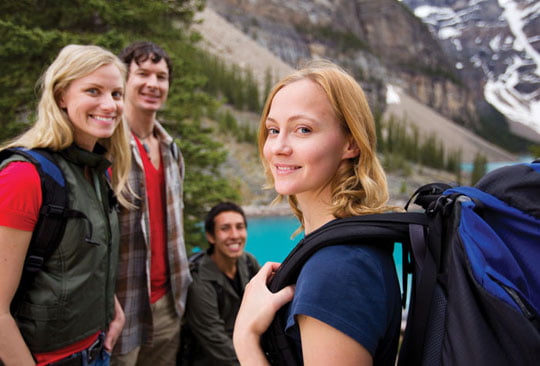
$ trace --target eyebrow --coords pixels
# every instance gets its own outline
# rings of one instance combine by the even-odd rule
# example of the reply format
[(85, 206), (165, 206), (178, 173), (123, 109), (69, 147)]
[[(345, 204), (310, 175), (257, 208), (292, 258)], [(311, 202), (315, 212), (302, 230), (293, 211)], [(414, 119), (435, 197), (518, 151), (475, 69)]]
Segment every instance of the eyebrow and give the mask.
[[(102, 89), (107, 87), (103, 84), (93, 82), (89, 82), (89, 83), (81, 85), (81, 88), (85, 89), (90, 88), (97, 88)], [(122, 85), (112, 88), (112, 90), (124, 90), (124, 86)]]
[[(287, 119), (287, 122), (294, 121), (299, 119), (303, 119), (311, 121), (314, 123), (319, 123), (319, 120), (316, 119), (308, 115), (304, 114), (297, 114), (292, 116)], [(276, 123), (278, 122), (273, 118), (271, 116), (267, 116), (266, 121), (270, 121)]]
[[(136, 70), (133, 71), (139, 71), (150, 72), (150, 69), (144, 67), (138, 66)], [(157, 74), (161, 76), (167, 76), (169, 75), (168, 71), (161, 71), (157, 73)]]

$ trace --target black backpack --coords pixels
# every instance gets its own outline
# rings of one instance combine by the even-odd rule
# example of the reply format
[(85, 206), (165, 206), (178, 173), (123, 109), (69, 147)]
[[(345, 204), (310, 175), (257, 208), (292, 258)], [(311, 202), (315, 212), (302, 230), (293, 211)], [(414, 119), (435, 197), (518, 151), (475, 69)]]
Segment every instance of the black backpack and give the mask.
[(42, 196), (42, 202), (37, 223), (34, 229), (27, 253), (20, 283), (12, 303), (12, 310), (16, 307), (27, 288), (28, 289), (36, 275), (43, 267), (47, 260), (57, 248), (64, 234), (68, 218), (75, 217), (87, 218), (83, 213), (68, 208), (68, 193), (63, 173), (48, 150), (43, 149), (10, 148), (0, 151), (0, 163), (15, 154), (23, 156), (36, 167), (41, 182)]
[[(412, 273), (412, 285), (406, 325), (398, 360), (399, 365), (534, 365), (540, 361), (540, 322), (538, 316), (540, 308), (540, 197), (540, 163), (506, 166), (488, 174), (473, 187), (451, 187), (441, 184), (432, 184), (421, 187), (409, 200), (423, 207), (421, 212), (390, 213), (347, 218), (333, 221), (306, 236), (284, 261), (268, 285), (273, 292), (295, 282), (303, 265), (312, 254), (323, 247), (336, 244), (372, 245), (393, 247), (395, 242), (402, 246), (403, 258), (403, 306), (407, 296), (407, 275)], [(302, 362), (291, 339), (284, 334), (286, 309), (282, 307), (262, 339), (263, 348), (272, 365), (300, 365)]]

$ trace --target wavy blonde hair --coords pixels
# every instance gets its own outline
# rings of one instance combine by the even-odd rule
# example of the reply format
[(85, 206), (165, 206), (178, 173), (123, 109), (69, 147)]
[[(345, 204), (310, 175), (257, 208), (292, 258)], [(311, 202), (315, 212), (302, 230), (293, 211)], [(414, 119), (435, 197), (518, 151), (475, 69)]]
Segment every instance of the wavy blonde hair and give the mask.
[[(57, 151), (67, 148), (74, 143), (74, 128), (66, 112), (59, 106), (58, 102), (64, 92), (73, 81), (83, 77), (106, 65), (114, 65), (121, 72), (125, 88), (126, 66), (113, 53), (98, 46), (90, 45), (68, 45), (62, 49), (54, 61), (48, 68), (38, 81), (41, 95), (37, 110), (38, 114), (36, 122), (28, 131), (4, 145), (1, 149), (17, 146), (29, 148), (47, 148)], [(112, 187), (121, 204), (130, 206), (124, 195), (129, 191), (128, 182), (128, 175), (131, 168), (131, 156), (127, 133), (128, 128), (123, 116), (118, 116), (120, 120), (111, 137), (98, 140), (108, 151), (106, 156), (112, 163)]]
[[(308, 63), (302, 68), (278, 82), (270, 92), (265, 104), (260, 121), (258, 136), (259, 155), (264, 167), (267, 180), (267, 188), (274, 188), (274, 183), (270, 168), (263, 155), (263, 150), (268, 134), (265, 124), (275, 95), (284, 87), (299, 80), (308, 79), (317, 84), (323, 89), (341, 126), (347, 137), (352, 138), (359, 149), (359, 156), (343, 162), (331, 182), (332, 212), (335, 217), (339, 218), (390, 211), (397, 208), (387, 205), (389, 197), (386, 176), (376, 154), (376, 133), (374, 120), (364, 93), (358, 83), (348, 73), (338, 66), (328, 61), (322, 60), (316, 60)], [(303, 225), (303, 214), (300, 209), (296, 197), (292, 195), (287, 197), (293, 212)], [(281, 201), (284, 197), (280, 194), (275, 201)]]

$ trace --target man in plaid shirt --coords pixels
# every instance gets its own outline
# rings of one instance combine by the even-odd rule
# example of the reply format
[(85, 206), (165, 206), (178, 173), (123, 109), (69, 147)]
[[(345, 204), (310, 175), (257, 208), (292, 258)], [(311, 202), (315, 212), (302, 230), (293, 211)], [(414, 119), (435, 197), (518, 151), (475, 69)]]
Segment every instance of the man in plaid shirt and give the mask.
[(188, 266), (183, 233), (183, 189), (184, 165), (181, 153), (172, 138), (156, 120), (156, 114), (167, 98), (172, 72), (170, 59), (163, 49), (150, 42), (137, 42), (123, 49), (119, 57), (128, 65), (124, 113), (132, 133), (131, 139), (132, 169), (129, 180), (133, 193), (131, 200), (134, 207), (122, 208), (120, 215), (121, 230), (120, 253), (117, 284), (117, 296), (125, 312), (126, 322), (113, 353), (112, 365), (174, 365), (179, 345), (179, 336), (182, 316), (184, 311), (187, 292), (191, 279)]

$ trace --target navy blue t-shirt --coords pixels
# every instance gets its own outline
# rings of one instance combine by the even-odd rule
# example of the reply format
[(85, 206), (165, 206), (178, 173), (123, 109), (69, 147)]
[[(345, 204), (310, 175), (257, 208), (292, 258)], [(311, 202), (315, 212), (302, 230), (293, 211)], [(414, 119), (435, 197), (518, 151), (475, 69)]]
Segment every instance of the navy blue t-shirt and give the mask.
[(374, 359), (374, 365), (394, 365), (399, 337), (401, 319), (400, 290), (392, 255), (381, 249), (368, 246), (339, 245), (324, 248), (316, 252), (304, 265), (298, 279), (293, 300), (289, 307), (286, 331), (296, 342), (301, 352), (299, 327), (294, 316), (301, 314), (315, 318), (335, 328), (351, 337), (367, 349)]

